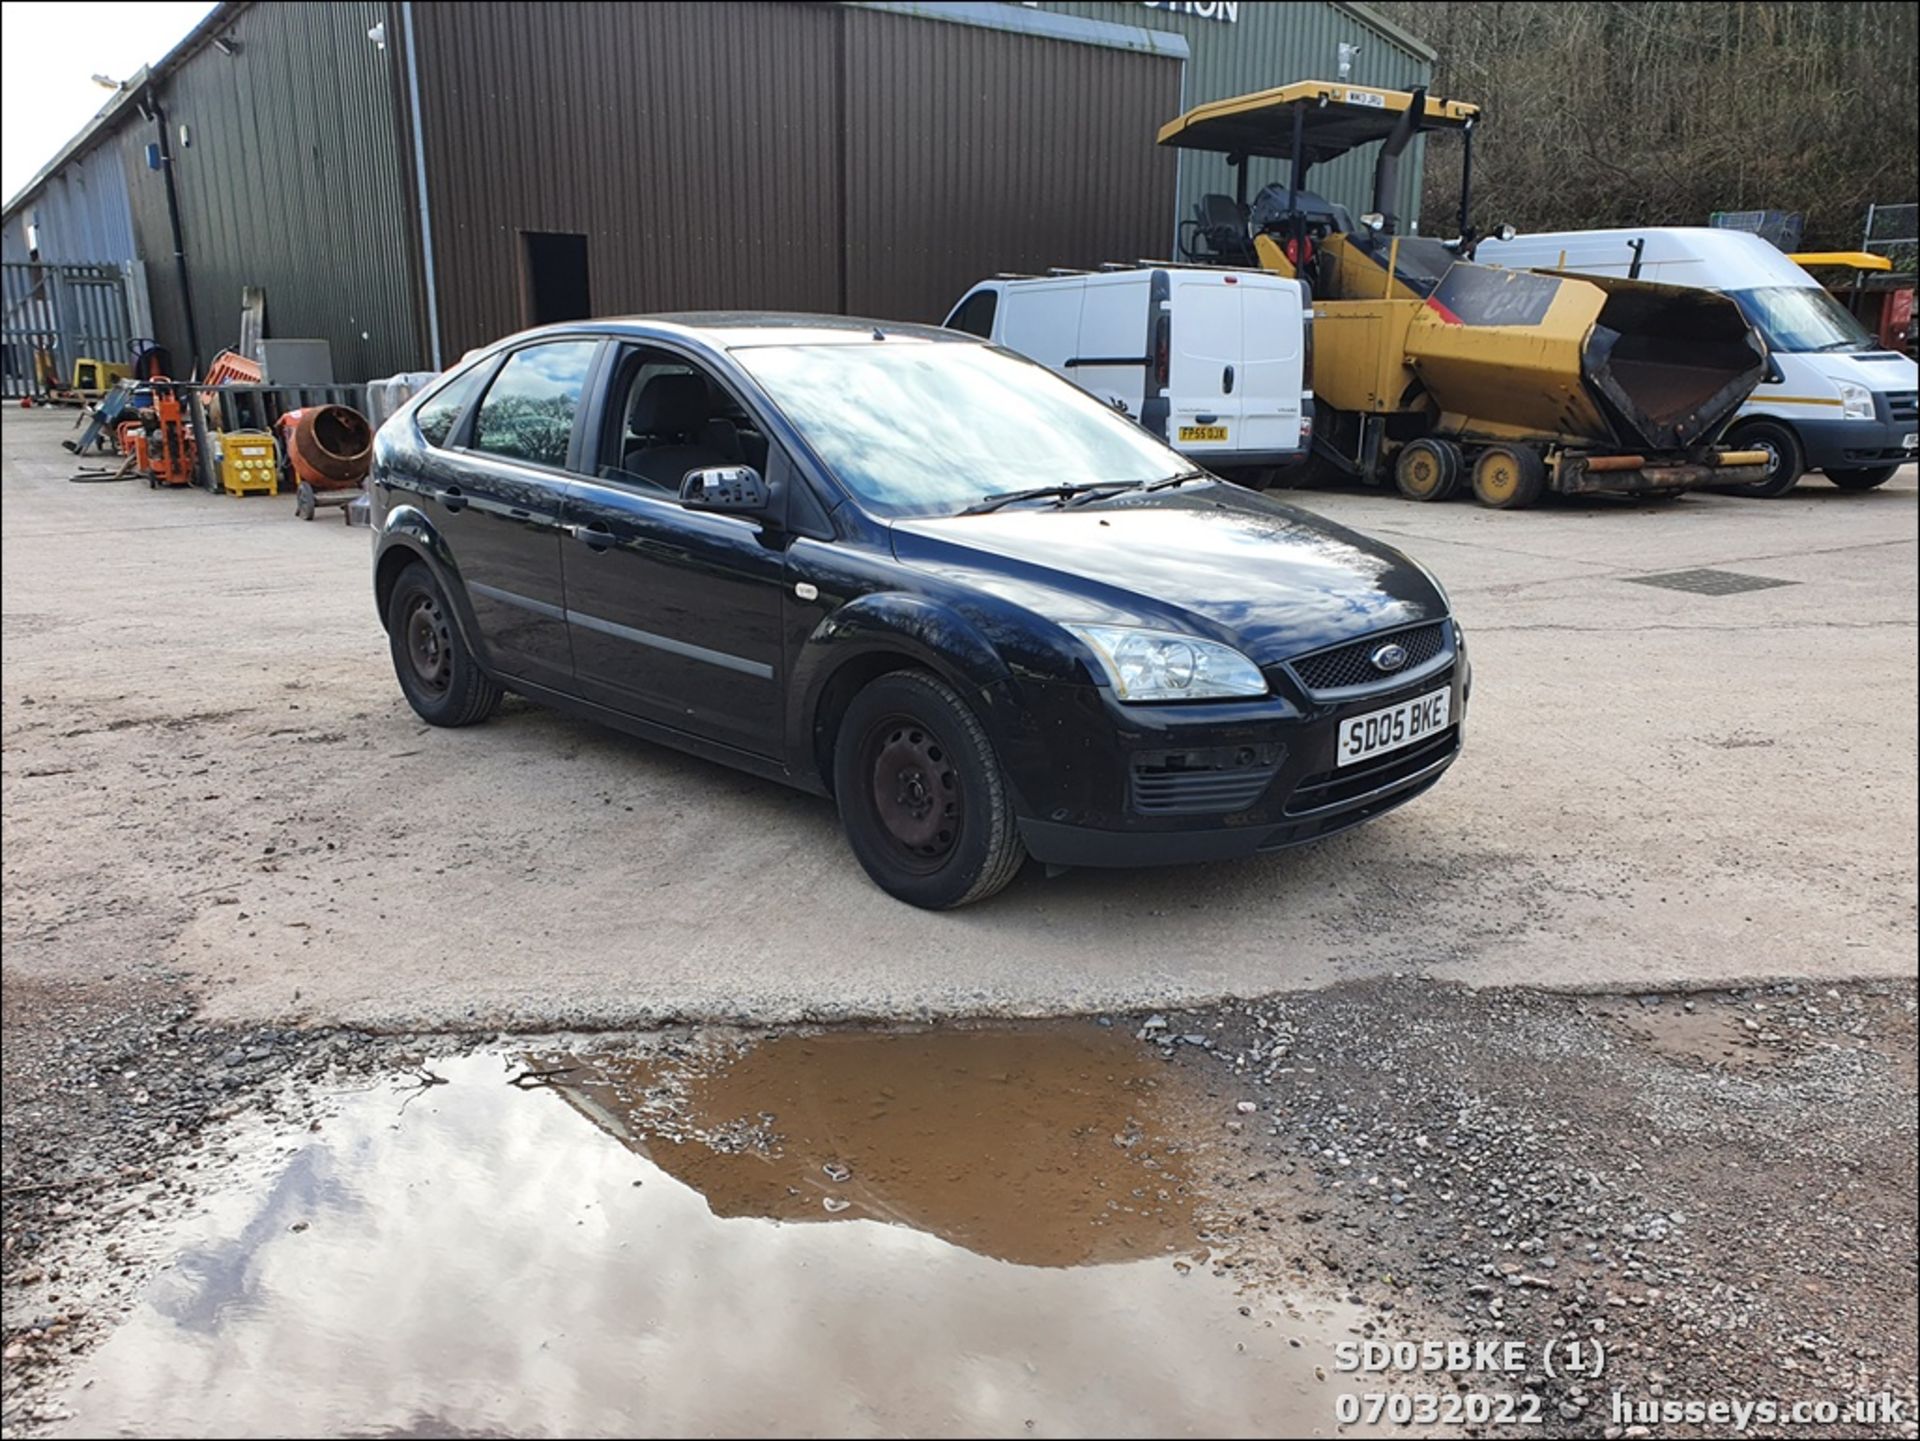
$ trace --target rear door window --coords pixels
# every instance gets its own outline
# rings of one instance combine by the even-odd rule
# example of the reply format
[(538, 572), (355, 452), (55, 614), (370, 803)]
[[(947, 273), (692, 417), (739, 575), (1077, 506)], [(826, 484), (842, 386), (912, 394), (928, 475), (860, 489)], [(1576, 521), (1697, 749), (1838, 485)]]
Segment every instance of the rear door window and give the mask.
[(565, 468), (573, 428), (587, 379), (599, 342), (592, 340), (568, 340), (529, 346), (512, 353), (497, 373), (475, 417), (469, 446), (474, 450), (553, 469)]

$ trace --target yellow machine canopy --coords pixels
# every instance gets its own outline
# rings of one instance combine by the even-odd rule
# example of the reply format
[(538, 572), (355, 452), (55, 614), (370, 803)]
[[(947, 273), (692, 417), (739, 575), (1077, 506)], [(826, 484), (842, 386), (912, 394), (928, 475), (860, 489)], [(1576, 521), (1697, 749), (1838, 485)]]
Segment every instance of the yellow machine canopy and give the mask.
[[(1415, 100), (1414, 93), (1311, 80), (1199, 105), (1161, 127), (1157, 143), (1182, 148), (1264, 158), (1293, 158), (1296, 113), (1302, 137), (1302, 157), (1311, 165), (1330, 160), (1359, 147), (1387, 140)], [(1479, 117), (1477, 105), (1428, 97), (1423, 94), (1424, 109), (1416, 118), (1418, 131), (1469, 129)]]

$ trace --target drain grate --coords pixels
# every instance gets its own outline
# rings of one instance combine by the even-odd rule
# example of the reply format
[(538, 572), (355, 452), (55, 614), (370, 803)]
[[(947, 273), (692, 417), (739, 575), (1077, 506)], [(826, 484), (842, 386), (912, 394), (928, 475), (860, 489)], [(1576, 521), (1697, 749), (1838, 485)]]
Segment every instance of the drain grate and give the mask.
[(1720, 596), (1795, 584), (1799, 582), (1713, 569), (1702, 568), (1624, 578), (1629, 582), (1671, 589), (1695, 594)]

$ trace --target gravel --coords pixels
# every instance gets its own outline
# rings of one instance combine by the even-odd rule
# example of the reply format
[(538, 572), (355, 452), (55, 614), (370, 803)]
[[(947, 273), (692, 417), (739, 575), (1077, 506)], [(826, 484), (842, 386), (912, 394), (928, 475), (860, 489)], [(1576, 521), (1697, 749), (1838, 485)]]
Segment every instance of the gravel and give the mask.
[[(1171, 1064), (1198, 1068), (1213, 1106), (1210, 1188), (1223, 1202), (1211, 1228), (1228, 1266), (1270, 1284), (1321, 1283), (1372, 1309), (1371, 1332), (1420, 1340), (1503, 1336), (1528, 1342), (1600, 1340), (1609, 1360), (1600, 1382), (1528, 1373), (1524, 1384), (1545, 1401), (1546, 1423), (1513, 1434), (1627, 1435), (1610, 1398), (1837, 1400), (1886, 1392), (1915, 1408), (1915, 989), (1912, 983), (1770, 988), (1634, 998), (1468, 989), (1402, 978), (1173, 1016), (1144, 1035), (1206, 1030), (1209, 1048), (1160, 1046)], [(1888, 1430), (1796, 1428), (1794, 1435), (1916, 1434), (1911, 1423)], [(1257, 1096), (1260, 1124), (1241, 1124), (1248, 1089)], [(1497, 1389), (1498, 1378), (1460, 1375), (1461, 1387)], [(1634, 1011), (1666, 1013), (1656, 1030)], [(1726, 1434), (1661, 1426), (1657, 1434)]]

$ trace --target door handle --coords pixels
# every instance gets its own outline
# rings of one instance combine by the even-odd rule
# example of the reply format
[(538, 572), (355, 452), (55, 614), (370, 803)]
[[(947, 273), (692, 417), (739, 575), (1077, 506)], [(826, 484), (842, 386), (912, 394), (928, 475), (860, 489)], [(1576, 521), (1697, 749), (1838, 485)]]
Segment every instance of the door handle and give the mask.
[(612, 532), (602, 523), (596, 522), (589, 524), (572, 524), (567, 527), (568, 532), (577, 540), (581, 541), (596, 551), (604, 550), (612, 546), (616, 539)]
[(464, 508), (467, 502), (462, 491), (456, 486), (450, 486), (440, 492), (439, 499), (447, 511), (456, 513)]
[(1235, 377), (1235, 371), (1233, 366), (1229, 364), (1223, 368), (1222, 383), (1223, 394), (1231, 394), (1233, 390)]

